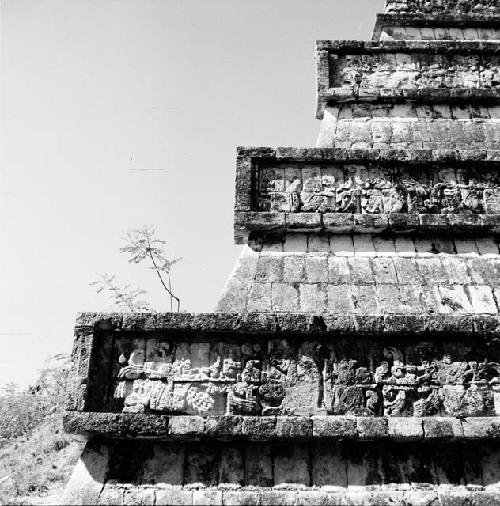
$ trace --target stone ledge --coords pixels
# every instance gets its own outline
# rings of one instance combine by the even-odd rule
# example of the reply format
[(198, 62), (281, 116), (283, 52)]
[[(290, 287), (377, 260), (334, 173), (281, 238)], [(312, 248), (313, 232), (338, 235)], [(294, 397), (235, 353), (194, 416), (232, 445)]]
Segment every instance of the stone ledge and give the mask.
[(367, 162), (402, 163), (410, 165), (422, 165), (430, 162), (443, 163), (456, 163), (458, 167), (465, 168), (470, 166), (495, 168), (500, 160), (500, 150), (473, 149), (475, 150), (453, 149), (374, 149), (320, 148), (275, 147), (277, 148), (261, 146), (238, 146), (237, 151), (237, 158), (245, 162), (247, 158), (262, 160), (276, 160), (282, 162), (320, 162), (329, 161), (333, 162), (360, 163)]
[(403, 314), (379, 315), (335, 314), (312, 315), (303, 313), (158, 313), (79, 313), (76, 323), (76, 332), (125, 331), (170, 331), (187, 332), (198, 331), (213, 334), (218, 340), (223, 332), (230, 332), (243, 337), (253, 333), (280, 335), (299, 333), (303, 335), (360, 335), (368, 334), (372, 336), (397, 334), (414, 335), (447, 333), (454, 332), (457, 336), (482, 335), (500, 335), (500, 317), (486, 314), (433, 314), (425, 315)]
[(500, 41), (453, 40), (411, 40), (377, 41), (339, 40), (316, 40), (316, 46), (318, 51), (324, 50), (332, 52), (337, 52), (353, 54), (366, 54), (401, 52), (419, 52), (429, 54), (467, 54), (475, 52), (479, 52), (482, 54), (496, 54), (500, 53)]
[(344, 104), (352, 102), (405, 103), (412, 101), (428, 104), (438, 104), (442, 102), (453, 104), (486, 103), (490, 105), (498, 105), (499, 101), (498, 89), (457, 87), (453, 88), (435, 88), (431, 87), (411, 88), (394, 87), (390, 88), (372, 88), (354, 89), (350, 87), (330, 87), (326, 85), (321, 85), (317, 93), (317, 104), (316, 119), (323, 119), (325, 109), (327, 105)]
[(185, 505), (206, 504), (242, 505), (322, 505), (349, 506), (390, 504), (396, 506), (406, 506), (411, 504), (452, 506), (463, 505), (489, 505), (498, 504), (500, 500), (500, 491), (496, 486), (489, 489), (468, 488), (464, 486), (438, 486), (417, 487), (410, 489), (406, 486), (386, 488), (382, 486), (372, 485), (368, 487), (352, 487), (299, 488), (292, 485), (276, 487), (239, 487), (235, 488), (213, 487), (206, 487), (199, 489), (178, 486), (146, 485), (138, 486), (107, 483), (101, 493), (98, 504), (181, 504)]
[(430, 162), (443, 163), (457, 163), (460, 168), (468, 168), (471, 164), (475, 167), (487, 167), (494, 168), (500, 161), (500, 150), (473, 149), (475, 150), (461, 149), (359, 149), (335, 148), (305, 148), (283, 147), (272, 148), (265, 146), (238, 146), (237, 157), (241, 159), (276, 160), (282, 162), (323, 162), (327, 161), (352, 163), (361, 162), (387, 162), (402, 163), (412, 165), (422, 165)]
[(396, 24), (402, 26), (429, 27), (460, 28), (494, 27), (498, 27), (500, 20), (500, 15), (496, 14), (482, 14), (478, 13), (464, 14), (442, 13), (423, 14), (423, 13), (394, 12), (392, 13), (381, 13), (377, 14), (377, 25)]
[(181, 441), (196, 441), (204, 439), (223, 440), (277, 441), (284, 440), (361, 440), (365, 441), (387, 439), (395, 441), (428, 440), (493, 440), (500, 439), (500, 417), (470, 417), (462, 420), (452, 417), (367, 417), (318, 415), (314, 416), (207, 416), (171, 416), (147, 414), (133, 414), (66, 411), (63, 418), (64, 429), (68, 432), (117, 438), (140, 438)]
[(372, 214), (328, 213), (290, 212), (280, 213), (249, 211), (236, 211), (235, 216), (234, 234), (236, 244), (246, 243), (250, 234), (261, 233), (270, 233), (277, 234), (310, 232), (347, 234), (352, 233), (380, 233), (389, 231), (402, 232), (432, 232), (489, 233), (495, 234), (500, 232), (500, 214), (422, 214), (418, 215), (407, 213)]
[(500, 16), (493, 14), (463, 14), (459, 15), (444, 13), (425, 14), (417, 13), (378, 13), (372, 36), (372, 41), (379, 41), (382, 31), (385, 26), (397, 26), (423, 28), (496, 28), (500, 25)]

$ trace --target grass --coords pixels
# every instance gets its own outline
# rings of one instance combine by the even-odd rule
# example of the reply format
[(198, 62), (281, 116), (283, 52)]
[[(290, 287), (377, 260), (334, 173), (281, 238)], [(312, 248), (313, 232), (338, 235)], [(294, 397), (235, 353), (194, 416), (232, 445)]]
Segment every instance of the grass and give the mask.
[(61, 494), (80, 455), (83, 448), (83, 443), (75, 437), (64, 433), (62, 429), (62, 413), (53, 413), (45, 418), (42, 423), (28, 435), (16, 437), (4, 445), (0, 451), (0, 504), (52, 504), (57, 502), (57, 497)]
[(63, 431), (62, 418), (69, 362), (64, 356), (62, 360), (57, 359), (56, 364), (43, 370), (36, 387), (21, 392), (13, 385), (8, 385), (0, 396), (0, 504), (54, 504), (62, 492), (79, 457), (83, 448), (82, 440)]

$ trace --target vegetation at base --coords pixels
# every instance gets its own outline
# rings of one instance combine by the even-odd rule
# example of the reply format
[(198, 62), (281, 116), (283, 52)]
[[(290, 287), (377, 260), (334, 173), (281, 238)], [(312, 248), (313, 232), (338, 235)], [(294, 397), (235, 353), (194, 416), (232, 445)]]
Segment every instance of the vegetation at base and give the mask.
[(66, 382), (69, 370), (69, 358), (65, 355), (57, 355), (48, 360), (35, 386), (22, 391), (14, 384), (7, 385), (0, 391), (0, 504), (50, 504), (55, 502), (54, 496), (61, 493), (81, 452), (83, 443), (76, 437), (63, 433), (62, 420)]

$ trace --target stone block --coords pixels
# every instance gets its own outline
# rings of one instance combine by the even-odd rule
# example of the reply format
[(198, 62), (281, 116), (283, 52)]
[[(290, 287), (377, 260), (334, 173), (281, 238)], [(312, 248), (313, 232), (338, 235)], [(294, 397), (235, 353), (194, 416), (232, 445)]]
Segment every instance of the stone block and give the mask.
[(150, 488), (135, 487), (131, 490), (125, 490), (123, 496), (123, 506), (131, 506), (135, 505), (140, 506), (149, 506), (155, 504), (155, 490)]
[(243, 417), (242, 431), (242, 435), (251, 440), (268, 440), (274, 438), (276, 435), (276, 416), (261, 416), (257, 417), (249, 416), (247, 417)]
[(171, 417), (168, 431), (170, 436), (174, 438), (184, 439), (187, 435), (191, 438), (200, 438), (204, 435), (205, 429), (205, 421), (203, 417), (197, 416), (185, 416), (181, 415)]
[(248, 443), (250, 444), (245, 445), (245, 482), (246, 486), (259, 487), (271, 487), (274, 485), (273, 470), (273, 464), (270, 445), (264, 444)]
[(455, 245), (456, 253), (460, 255), (478, 256), (479, 252), (477, 248), (476, 241), (473, 239), (455, 239)]
[[(330, 232), (341, 233), (345, 233), (352, 232), (354, 228), (354, 217), (352, 214), (332, 213), (324, 213), (323, 216), (323, 226), (325, 231)], [(333, 252), (332, 241), (331, 243), (331, 249)]]
[(405, 255), (407, 254), (414, 255), (416, 252), (415, 244), (412, 238), (403, 236), (396, 236), (394, 240), (395, 240), (395, 244), (396, 252), (401, 255)]
[(271, 283), (258, 283), (254, 282), (251, 286), (250, 291), (248, 298), (248, 303), (247, 307), (249, 312), (268, 312), (272, 309), (271, 294)]
[(434, 291), (438, 300), (440, 300), (439, 312), (444, 313), (468, 313), (472, 312), (472, 307), (462, 285), (452, 285), (450, 286), (443, 286), (435, 287)]
[(449, 228), (449, 220), (448, 215), (434, 214), (419, 214), (419, 224), (420, 228), (424, 230), (428, 230), (439, 229), (444, 230)]
[(350, 490), (347, 494), (347, 502), (348, 506), (357, 506), (361, 505), (365, 506), (380, 506), (384, 505), (397, 506), (406, 506), (411, 503), (406, 503), (404, 499), (404, 493), (401, 491), (389, 491), (371, 490), (369, 489), (364, 491), (360, 490)]
[(307, 445), (295, 444), (284, 444), (273, 447), (274, 459), (274, 482), (275, 486), (300, 487), (305, 487), (310, 486), (309, 463), (309, 451)]
[(495, 260), (482, 257), (480, 258), (469, 258), (466, 260), (468, 265), (471, 279), (473, 284), (494, 286), (498, 286), (498, 282), (497, 278), (498, 274), (497, 263)]
[(341, 446), (337, 444), (326, 444), (322, 441), (315, 444), (311, 449), (313, 487), (327, 488), (328, 491), (341, 490), (347, 487), (347, 473), (345, 461)]
[(389, 216), (385, 214), (354, 214), (354, 222), (353, 231), (356, 232), (366, 233), (369, 232), (379, 233), (385, 230), (389, 227)]
[(218, 450), (215, 445), (203, 444), (189, 444), (185, 451), (186, 459), (185, 457), (184, 477), (183, 482), (185, 487), (195, 488), (214, 487), (217, 485), (218, 473), (217, 457)]
[(357, 285), (366, 285), (374, 283), (372, 261), (374, 260), (366, 257), (354, 256), (356, 257), (348, 258), (347, 259), (350, 270), (351, 276), (351, 280), (352, 284)]
[(323, 438), (333, 438), (337, 439), (350, 438), (356, 438), (358, 434), (357, 431), (356, 420), (354, 417), (336, 416), (312, 416), (312, 432), (314, 437)]
[(243, 445), (227, 444), (220, 447), (220, 458), (219, 469), (218, 486), (221, 488), (236, 488), (242, 486), (245, 478), (244, 473), (244, 449)]
[(456, 256), (450, 256), (441, 258), (442, 265), (446, 271), (447, 276), (450, 284), (465, 285), (469, 285), (472, 281), (469, 276), (468, 271), (468, 267), (467, 262), (463, 258)]
[(143, 469), (141, 478), (142, 482), (146, 484), (165, 483), (176, 486), (181, 486), (183, 482), (184, 464), (184, 447), (183, 443), (175, 444), (170, 443), (166, 445), (162, 444), (155, 444), (153, 447), (153, 455), (146, 460), (143, 465)]
[(357, 286), (352, 288), (352, 298), (354, 305), (354, 313), (362, 315), (367, 315), (380, 314), (378, 306), (375, 287), (373, 286)]
[(326, 308), (326, 303), (327, 297), (325, 285), (321, 283), (315, 284), (299, 284), (300, 304), (300, 311), (311, 313), (323, 313)]
[(417, 417), (388, 417), (388, 432), (389, 436), (397, 440), (398, 439), (406, 440), (411, 439), (422, 439), (424, 435), (422, 419)]
[(397, 285), (377, 285), (376, 288), (377, 306), (379, 311), (383, 314), (397, 314), (405, 312), (406, 308), (402, 300), (399, 288)]
[(223, 490), (223, 506), (259, 506), (259, 491), (260, 490), (256, 489), (248, 491), (238, 490)]
[(480, 255), (499, 255), (499, 250), (497, 242), (492, 238), (486, 237), (484, 238), (480, 238), (476, 239), (476, 246), (478, 250)]
[(350, 268), (346, 257), (336, 256), (329, 256), (328, 261), (328, 279), (331, 284), (335, 285), (348, 284), (350, 281)]
[(413, 231), (419, 227), (419, 220), (418, 215), (402, 213), (393, 213), (388, 215), (389, 228), (394, 231)]
[[(311, 437), (313, 430), (313, 425), (311, 419), (307, 416), (276, 416), (276, 434), (277, 438), (287, 439), (291, 438), (296, 439), (307, 438)], [(296, 406), (300, 408), (302, 406)]]
[(273, 282), (279, 282), (283, 280), (283, 255), (278, 253), (262, 253), (258, 259), (255, 274), (255, 281), (266, 283)]
[(356, 417), (356, 428), (358, 435), (360, 439), (372, 440), (376, 440), (382, 438), (386, 438), (388, 435), (388, 421), (386, 417)]
[(315, 255), (311, 254), (305, 257), (305, 266), (306, 278), (309, 283), (328, 282), (328, 257), (325, 255)]
[(418, 269), (421, 275), (424, 282), (429, 285), (433, 286), (439, 284), (448, 284), (448, 277), (447, 273), (442, 264), (440, 258), (434, 256), (434, 257), (417, 258), (416, 261)]
[(352, 256), (354, 253), (354, 248), (353, 239), (351, 235), (339, 234), (330, 236), (330, 248), (331, 252), (336, 254), (336, 255), (340, 254), (344, 256)]
[(342, 505), (347, 504), (345, 494), (337, 493), (333, 494), (329, 492), (324, 491), (312, 490), (297, 490), (297, 504), (305, 506), (338, 506)]
[(366, 445), (354, 447), (345, 447), (345, 459), (347, 471), (347, 477), (349, 492), (372, 490), (379, 487), (383, 481), (377, 453), (372, 447)]
[(243, 417), (234, 415), (230, 415), (226, 416), (210, 416), (206, 418), (205, 425), (205, 434), (211, 437), (218, 438), (231, 439), (241, 435), (242, 429)]
[(311, 234), (308, 239), (308, 252), (330, 252), (330, 244), (328, 235), (324, 234)]
[(455, 418), (433, 417), (427, 417), (422, 419), (423, 425), (424, 437), (431, 439), (450, 439), (456, 437), (457, 433), (462, 430), (460, 420)]
[(101, 505), (119, 506), (123, 505), (123, 501), (124, 489), (120, 488), (113, 484), (107, 483), (103, 488), (100, 494), (99, 493), (98, 504)]
[(322, 227), (322, 215), (319, 213), (312, 213), (302, 212), (300, 213), (286, 213), (286, 227), (287, 231), (289, 230), (309, 232), (310, 231), (315, 231), (319, 232)]
[(500, 417), (468, 417), (462, 424), (464, 437), (470, 439), (496, 439), (500, 438)]
[(328, 312), (338, 314), (355, 313), (355, 308), (354, 301), (351, 292), (351, 287), (348, 285), (328, 285), (327, 292), (328, 307), (327, 305)]
[(401, 298), (402, 306), (402, 311), (406, 314), (410, 313), (415, 314), (420, 314), (425, 311), (420, 298), (421, 291), (419, 285), (400, 285), (399, 288)]
[(301, 253), (306, 252), (308, 247), (307, 244), (307, 234), (303, 233), (287, 233), (283, 247), (283, 252), (297, 252)]
[(497, 506), (500, 502), (500, 494), (495, 491), (472, 491), (465, 489), (440, 489), (438, 493), (440, 506), (467, 506), (471, 505), (478, 506)]
[(374, 247), (376, 252), (380, 255), (394, 256), (396, 252), (394, 239), (391, 237), (388, 238), (377, 235), (376, 234), (373, 238)]
[(304, 267), (305, 259), (303, 255), (288, 255), (284, 257), (284, 272), (283, 279), (285, 283), (301, 282), (305, 280), (305, 271)]
[(487, 286), (470, 286), (466, 287), (467, 292), (468, 291), (472, 305), (473, 313), (492, 314), (498, 314), (498, 310), (493, 294), (491, 287)]
[(258, 505), (263, 506), (283, 506), (294, 505), (298, 504), (297, 501), (297, 492), (293, 490), (275, 490), (271, 489), (269, 490), (262, 490), (258, 491), (259, 499)]
[(373, 241), (373, 236), (370, 234), (354, 234), (353, 239), (354, 251), (356, 256), (367, 254), (371, 256), (375, 256), (375, 247)]
[(249, 286), (249, 282), (238, 279), (231, 278), (227, 282), (217, 303), (216, 310), (218, 312), (223, 312), (232, 313), (246, 310), (247, 306)]
[(272, 283), (272, 310), (278, 312), (298, 312), (299, 308), (298, 293), (296, 288), (292, 285), (281, 283)]
[(200, 490), (193, 490), (193, 506), (218, 506), (222, 504), (223, 499), (223, 495), (222, 491), (218, 490), (208, 489), (204, 489)]
[(372, 267), (374, 275), (375, 281), (378, 284), (388, 284), (397, 285), (398, 283), (396, 272), (393, 262), (392, 257), (378, 257), (372, 260)]

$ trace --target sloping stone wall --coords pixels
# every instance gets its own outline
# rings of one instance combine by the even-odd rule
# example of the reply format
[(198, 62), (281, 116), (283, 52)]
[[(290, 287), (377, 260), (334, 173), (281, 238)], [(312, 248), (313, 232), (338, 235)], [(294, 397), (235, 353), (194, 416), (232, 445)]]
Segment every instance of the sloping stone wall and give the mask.
[(227, 283), (217, 307), (220, 312), (246, 311), (251, 312), (292, 312), (350, 314), (499, 314), (500, 259), (497, 243), (491, 239), (407, 238), (386, 239), (369, 235), (340, 235), (294, 234), (263, 245), (261, 251), (245, 249)]

